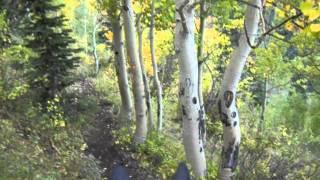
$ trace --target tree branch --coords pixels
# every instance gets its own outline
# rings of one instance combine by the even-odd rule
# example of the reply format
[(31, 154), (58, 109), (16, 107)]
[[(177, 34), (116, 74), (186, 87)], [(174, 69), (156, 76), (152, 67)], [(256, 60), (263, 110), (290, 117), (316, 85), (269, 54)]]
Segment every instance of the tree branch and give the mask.
[(189, 0), (185, 0), (182, 5), (178, 8), (175, 10), (179, 13), (181, 20), (182, 26), (185, 33), (188, 33), (189, 32), (188, 29), (186, 22), (185, 13), (184, 15), (183, 10), (187, 5), (190, 1)]
[(286, 19), (277, 25), (273, 27), (261, 35), (258, 39), (258, 41), (256, 45), (252, 45), (249, 38), (247, 30), (245, 21), (244, 22), (244, 28), (247, 41), (248, 45), (252, 48), (254, 49), (258, 47), (261, 44), (265, 37), (275, 30), (279, 28), (288, 22), (298, 18), (298, 17), (302, 16), (302, 12), (299, 12), (299, 13)]

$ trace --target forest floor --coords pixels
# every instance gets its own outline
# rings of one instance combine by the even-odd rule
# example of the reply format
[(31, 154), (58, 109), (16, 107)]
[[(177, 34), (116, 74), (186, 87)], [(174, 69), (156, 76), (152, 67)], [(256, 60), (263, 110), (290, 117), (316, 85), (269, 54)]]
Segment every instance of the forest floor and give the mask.
[(141, 168), (136, 160), (132, 158), (133, 152), (134, 154), (134, 149), (132, 148), (125, 150), (116, 144), (117, 139), (113, 135), (112, 131), (117, 129), (117, 119), (113, 113), (112, 104), (110, 103), (101, 103), (101, 111), (97, 113), (96, 118), (90, 123), (91, 125), (84, 132), (85, 139), (88, 146), (87, 153), (92, 155), (100, 161), (100, 165), (103, 170), (103, 177), (106, 178), (110, 177), (113, 168), (119, 165), (126, 167), (129, 175), (130, 179), (137, 179), (152, 180), (156, 179), (152, 172), (149, 170)]

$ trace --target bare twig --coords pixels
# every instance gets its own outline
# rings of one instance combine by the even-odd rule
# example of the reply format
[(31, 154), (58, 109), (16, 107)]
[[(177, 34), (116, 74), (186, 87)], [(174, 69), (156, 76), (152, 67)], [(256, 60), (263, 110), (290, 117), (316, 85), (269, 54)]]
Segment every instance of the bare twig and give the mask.
[(244, 28), (247, 41), (248, 45), (252, 48), (254, 49), (258, 47), (262, 42), (265, 37), (275, 30), (279, 28), (288, 22), (298, 18), (298, 17), (302, 16), (302, 13), (300, 12), (298, 13), (297, 14), (286, 19), (277, 25), (273, 27), (261, 35), (258, 39), (258, 41), (256, 45), (252, 45), (250, 41), (250, 39), (248, 35), (247, 29), (245, 24), (246, 24), (244, 20)]
[(58, 155), (62, 154), (61, 153), (60, 150), (56, 147), (52, 139), (50, 137), (49, 140), (51, 147), (55, 150)]
[(214, 79), (214, 77), (215, 77), (213, 72), (209, 65), (208, 65), (206, 61), (204, 62), (203, 62), (208, 70), (209, 70), (210, 74), (212, 79)]
[(274, 38), (282, 41), (290, 44), (291, 43), (293, 43), (285, 39), (279, 37), (271, 33), (269, 34), (268, 35)]

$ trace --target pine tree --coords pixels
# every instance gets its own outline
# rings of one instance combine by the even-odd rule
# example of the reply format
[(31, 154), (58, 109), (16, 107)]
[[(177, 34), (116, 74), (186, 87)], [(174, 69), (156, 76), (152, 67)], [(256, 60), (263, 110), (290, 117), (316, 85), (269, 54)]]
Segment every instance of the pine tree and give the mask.
[(74, 55), (80, 50), (72, 48), (71, 45), (76, 42), (70, 35), (71, 30), (66, 28), (66, 20), (64, 16), (60, 14), (61, 5), (54, 5), (52, 0), (29, 0), (29, 16), (27, 19), (26, 28), (29, 32), (29, 34), (27, 46), (35, 51), (38, 55), (37, 57), (32, 59), (30, 63), (31, 69), (27, 74), (30, 81), (30, 87), (34, 90), (36, 90), (39, 96), (39, 102), (42, 104), (47, 102), (47, 100), (54, 98), (62, 89), (72, 82), (70, 74), (72, 69), (76, 67), (80, 58)]

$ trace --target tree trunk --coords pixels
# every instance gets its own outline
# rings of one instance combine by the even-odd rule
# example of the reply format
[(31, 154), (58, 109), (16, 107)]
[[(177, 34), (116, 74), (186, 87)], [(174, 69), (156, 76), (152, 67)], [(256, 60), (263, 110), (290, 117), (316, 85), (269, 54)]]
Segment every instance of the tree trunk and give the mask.
[(263, 95), (261, 105), (261, 109), (262, 107), (260, 117), (261, 118), (259, 124), (258, 128), (258, 132), (259, 132), (263, 131), (263, 127), (265, 119), (265, 112), (267, 104), (267, 97), (268, 83), (268, 79), (269, 78), (265, 77), (264, 82), (263, 89), (264, 87), (263, 91)]
[(155, 13), (155, 0), (152, 0), (151, 9), (151, 13), (150, 32), (150, 44), (151, 56), (153, 68), (154, 80), (157, 91), (157, 130), (160, 131), (162, 130), (163, 113), (162, 94), (162, 89), (158, 74), (158, 69), (156, 61), (155, 53), (154, 40), (154, 27), (155, 21), (154, 23)]
[(236, 90), (238, 83), (240, 80), (242, 71), (246, 62), (246, 60), (251, 50), (251, 48), (247, 41), (250, 41), (253, 45), (258, 30), (259, 16), (260, 10), (262, 10), (261, 4), (261, 0), (251, 0), (250, 3), (255, 5), (258, 7), (248, 6), (246, 14), (244, 28), (246, 28), (247, 35), (243, 32), (239, 40), (239, 45), (234, 51), (231, 57), (230, 63), (227, 67), (223, 77), (222, 86), (220, 91), (219, 100), (218, 104), (220, 113), (221, 120), (224, 125), (223, 134), (223, 146), (221, 158), (220, 177), (223, 180), (230, 180), (237, 165), (239, 151), (240, 141), (240, 134), (239, 117), (238, 110), (236, 106)]
[(193, 8), (185, 3), (189, 1), (181, 0), (176, 0), (176, 6), (177, 12), (176, 17), (177, 21), (175, 33), (175, 45), (176, 51), (179, 57), (180, 79), (180, 86), (179, 95), (182, 113), (183, 125), (183, 141), (187, 158), (191, 164), (195, 175), (197, 178), (206, 177), (206, 162), (203, 144), (204, 126), (203, 117), (199, 102), (198, 87), (198, 62), (195, 50), (196, 46), (194, 36), (194, 19)]
[[(205, 122), (206, 117), (203, 97), (202, 86), (202, 81), (203, 65), (204, 61), (203, 56), (204, 36), (205, 30), (205, 17), (206, 19), (205, 12), (205, 0), (201, 0), (200, 7), (200, 27), (199, 38), (197, 55), (199, 63), (198, 64), (198, 88), (199, 102), (201, 110), (203, 116), (202, 117)], [(205, 131), (204, 133), (204, 138), (205, 136)], [(204, 144), (205, 142), (205, 137), (204, 139)]]
[(139, 47), (139, 56), (142, 73), (144, 86), (145, 86), (144, 89), (146, 96), (146, 102), (148, 118), (148, 130), (150, 131), (152, 130), (154, 126), (152, 108), (152, 104), (151, 97), (150, 88), (144, 66), (143, 51), (142, 53), (143, 44), (142, 39), (143, 31), (141, 28), (140, 20), (141, 16), (142, 15), (138, 15), (137, 20), (138, 39), (139, 44), (138, 49)]
[[(85, 4), (86, 9), (84, 18), (84, 22), (83, 26), (84, 24), (84, 29), (85, 43), (85, 50), (87, 56), (88, 53), (88, 44), (87, 29), (87, 20), (88, 10), (86, 5)], [(86, 4), (86, 1), (83, 1), (85, 2), (81, 2), (84, 3)]]
[(136, 33), (134, 25), (134, 16), (132, 8), (132, 4), (131, 0), (123, 0), (123, 13), (125, 32), (127, 51), (131, 68), (132, 76), (132, 85), (134, 98), (134, 102), (136, 118), (136, 125), (134, 141), (136, 143), (144, 143), (146, 138), (148, 129), (147, 128), (147, 121), (145, 99), (144, 87), (143, 80), (138, 52), (135, 35)]
[(128, 78), (124, 53), (122, 33), (122, 28), (119, 20), (116, 16), (112, 21), (113, 37), (114, 50), (115, 58), (115, 67), (117, 75), (119, 88), (121, 97), (121, 106), (119, 118), (121, 122), (127, 122), (131, 120), (132, 118), (132, 104), (130, 94), (130, 90), (128, 80)]
[(204, 60), (202, 59), (203, 53), (204, 38), (205, 28), (205, 21), (206, 17), (205, 6), (205, 0), (201, 0), (200, 7), (200, 22), (199, 39), (197, 52), (198, 60), (200, 61)]
[(99, 58), (97, 53), (96, 42), (96, 32), (98, 27), (97, 20), (97, 15), (95, 14), (93, 18), (93, 27), (92, 38), (93, 48), (93, 52), (95, 63), (95, 71), (96, 75), (98, 74), (99, 70)]

